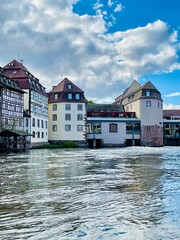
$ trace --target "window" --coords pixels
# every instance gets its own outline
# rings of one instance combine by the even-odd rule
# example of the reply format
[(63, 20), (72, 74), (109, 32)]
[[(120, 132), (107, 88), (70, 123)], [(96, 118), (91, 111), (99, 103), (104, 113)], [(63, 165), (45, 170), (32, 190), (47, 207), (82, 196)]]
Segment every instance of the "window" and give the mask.
[(110, 123), (112, 124), (109, 124), (109, 132), (113, 132), (111, 133), (115, 132), (118, 132), (118, 125), (114, 123)]
[(37, 137), (40, 138), (40, 132), (37, 132)]
[(33, 138), (35, 138), (35, 131), (33, 131), (32, 134), (33, 134)]
[(47, 121), (45, 121), (45, 126), (47, 130)]
[(57, 131), (57, 125), (52, 125), (52, 131), (55, 132)]
[(57, 104), (53, 104), (52, 109), (53, 107), (53, 111), (56, 111), (57, 109)]
[(126, 133), (128, 134), (132, 133), (132, 123), (126, 123)]
[(29, 123), (28, 119), (26, 117), (26, 127), (28, 127)]
[(83, 125), (77, 125), (77, 130), (78, 132), (82, 132), (83, 130)]
[(71, 131), (71, 125), (67, 124), (66, 126), (65, 124), (65, 131)]
[(52, 116), (52, 120), (55, 121), (57, 121), (57, 114), (53, 114)]
[(68, 93), (68, 99), (71, 100), (72, 98), (72, 93)]
[(70, 104), (66, 104), (65, 107), (66, 110), (71, 110), (71, 105)]
[(59, 96), (56, 92), (54, 95), (54, 99), (57, 100)]
[(158, 109), (160, 107), (160, 103), (158, 101)]
[(77, 119), (78, 121), (82, 121), (83, 119), (83, 115), (81, 114), (77, 114)]
[(134, 133), (139, 134), (140, 132), (140, 123), (134, 123)]
[(78, 93), (75, 94), (75, 99), (78, 100), (80, 99), (80, 94)]
[(150, 91), (146, 91), (145, 93), (146, 97), (150, 97), (151, 96), (151, 92)]
[(44, 138), (44, 132), (41, 133), (41, 138)]
[(40, 127), (40, 121), (41, 120), (37, 119), (37, 127)]
[(82, 111), (83, 109), (83, 105), (82, 104), (78, 104), (77, 109), (79, 110), (77, 111)]
[(72, 84), (68, 83), (70, 84), (67, 84), (68, 91), (69, 90), (73, 89), (72, 88)]
[(151, 126), (147, 126), (147, 132), (151, 132), (152, 131), (152, 127)]
[(146, 103), (146, 107), (151, 107), (151, 101), (147, 100)]
[(65, 120), (71, 120), (71, 114), (65, 114)]
[(94, 127), (95, 131), (95, 133), (100, 134), (101, 132), (101, 123), (96, 123)]
[(35, 118), (33, 118), (32, 121), (32, 126), (35, 127)]
[(44, 122), (45, 121), (41, 120), (41, 127), (44, 128)]

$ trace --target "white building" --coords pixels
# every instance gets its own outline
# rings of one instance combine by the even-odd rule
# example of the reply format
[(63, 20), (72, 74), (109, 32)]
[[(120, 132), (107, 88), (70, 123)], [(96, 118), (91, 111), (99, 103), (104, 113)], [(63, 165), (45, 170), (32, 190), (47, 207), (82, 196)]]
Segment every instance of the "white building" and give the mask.
[[(21, 63), (16, 60), (13, 60), (4, 67), (5, 70), (9, 77), (11, 77), (14, 81), (18, 83), (18, 87), (22, 89), (27, 93), (25, 94), (24, 95), (24, 111), (30, 115), (31, 117), (31, 121), (28, 120), (27, 115), (24, 126), (25, 127), (24, 131), (31, 131), (29, 132), (33, 135), (31, 138), (31, 145), (34, 146), (41, 145), (47, 143), (48, 143), (48, 97), (45, 91), (45, 88), (40, 84), (39, 79), (38, 79), (32, 75), (26, 67)], [(30, 126), (28, 126), (28, 125), (30, 121)]]
[(141, 146), (163, 146), (163, 103), (160, 92), (156, 89), (154, 85), (149, 81), (142, 86), (135, 80), (130, 87), (120, 96), (115, 99), (115, 104), (122, 104), (124, 107), (126, 112), (135, 112), (137, 117), (141, 123)]
[(135, 113), (131, 112), (125, 112), (123, 105), (111, 104), (87, 104), (87, 139), (89, 147), (114, 146), (123, 146), (136, 145), (140, 145), (140, 121), (136, 118)]
[(86, 145), (86, 100), (84, 96), (84, 92), (68, 79), (64, 78), (58, 85), (53, 87), (52, 91), (49, 92), (49, 102), (48, 106), (49, 124), (49, 143), (54, 144), (62, 144), (67, 141), (72, 141), (80, 145)]

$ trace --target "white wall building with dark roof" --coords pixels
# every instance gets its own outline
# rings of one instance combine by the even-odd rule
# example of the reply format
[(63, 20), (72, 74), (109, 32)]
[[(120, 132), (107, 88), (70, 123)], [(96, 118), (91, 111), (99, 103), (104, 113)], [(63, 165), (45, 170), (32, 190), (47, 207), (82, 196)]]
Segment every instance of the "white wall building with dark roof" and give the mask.
[(141, 145), (144, 146), (163, 146), (163, 101), (160, 93), (151, 82), (147, 82), (142, 86), (135, 80), (121, 99), (121, 102), (118, 102), (119, 99), (118, 97), (116, 103), (120, 103), (124, 105), (125, 111), (130, 112), (128, 111), (133, 111), (135, 112), (137, 117), (141, 122)]
[(75, 142), (79, 145), (85, 145), (86, 143), (86, 100), (84, 96), (84, 92), (67, 78), (64, 78), (58, 85), (53, 87), (52, 91), (49, 92), (49, 102), (48, 106), (49, 124), (49, 143), (53, 143), (62, 144), (67, 141), (71, 141)]

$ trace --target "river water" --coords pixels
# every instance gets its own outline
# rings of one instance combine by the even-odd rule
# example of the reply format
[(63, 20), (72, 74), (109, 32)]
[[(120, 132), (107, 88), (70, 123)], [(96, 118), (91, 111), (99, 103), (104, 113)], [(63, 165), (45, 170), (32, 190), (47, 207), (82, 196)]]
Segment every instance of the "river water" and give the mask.
[(25, 153), (1, 155), (0, 159), (0, 240), (6, 240), (26, 239), (33, 240), (135, 240), (161, 240), (180, 239), (180, 147), (149, 148), (133, 147), (128, 148), (94, 149), (57, 149), (31, 150)]

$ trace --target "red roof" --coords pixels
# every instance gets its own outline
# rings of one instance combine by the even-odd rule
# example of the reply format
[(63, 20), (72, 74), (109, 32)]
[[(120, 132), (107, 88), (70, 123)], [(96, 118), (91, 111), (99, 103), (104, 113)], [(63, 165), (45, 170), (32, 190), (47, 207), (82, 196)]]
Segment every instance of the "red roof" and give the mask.
[[(59, 85), (53, 87), (53, 88), (49, 93), (49, 103), (62, 102), (87, 102), (84, 96), (84, 92), (72, 82), (69, 79), (65, 78), (58, 84)], [(71, 93), (73, 95), (72, 99), (68, 99), (68, 93)], [(78, 99), (74, 98), (75, 94), (80, 94), (80, 98)], [(55, 99), (54, 95), (57, 94), (58, 94), (58, 98)]]
[(39, 83), (39, 79), (38, 79), (32, 75), (30, 71), (21, 63), (16, 60), (13, 60), (5, 66), (3, 68), (6, 72), (9, 77), (18, 83), (18, 87), (22, 89), (31, 89), (44, 95), (47, 96), (46, 92), (45, 91), (45, 87), (44, 87)]
[[(77, 93), (82, 92), (83, 94), (83, 91), (73, 83), (67, 78), (64, 78), (58, 85), (53, 87), (53, 88), (50, 92), (50, 93), (54, 92), (52, 93), (65, 92), (72, 92), (70, 93), (75, 92), (79, 92)], [(72, 86), (72, 89), (68, 89), (68, 84)]]
[(177, 109), (173, 109), (175, 110), (172, 109), (170, 110), (163, 110), (163, 116), (166, 117), (176, 116), (180, 116), (180, 108), (179, 110)]

